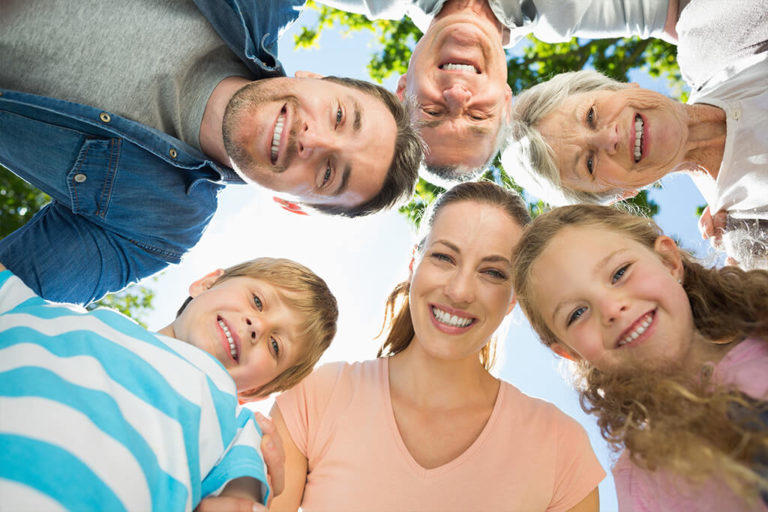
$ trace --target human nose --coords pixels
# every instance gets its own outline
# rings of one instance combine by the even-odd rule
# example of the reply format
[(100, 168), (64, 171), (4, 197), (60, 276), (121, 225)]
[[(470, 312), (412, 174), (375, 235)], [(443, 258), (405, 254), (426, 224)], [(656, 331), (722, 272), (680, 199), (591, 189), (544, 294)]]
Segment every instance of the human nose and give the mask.
[(618, 127), (616, 123), (612, 123), (595, 132), (592, 137), (592, 145), (597, 149), (605, 150), (608, 154), (613, 154), (617, 151), (619, 140)]
[(318, 155), (323, 156), (334, 147), (334, 140), (331, 134), (321, 129), (305, 124), (303, 128), (298, 135), (297, 140), (297, 151), (300, 158), (308, 159)]
[(259, 320), (255, 317), (246, 316), (244, 320), (246, 325), (245, 334), (244, 338), (248, 340), (252, 346), (257, 343), (259, 338), (264, 331), (264, 327), (263, 322)]
[(450, 110), (454, 110), (463, 108), (468, 103), (472, 96), (471, 91), (464, 86), (460, 84), (455, 83), (443, 90), (443, 96)]
[(605, 294), (599, 304), (601, 311), (601, 317), (604, 325), (609, 326), (615, 325), (620, 318), (628, 311), (629, 307), (628, 300), (622, 295), (617, 292)]
[(470, 276), (468, 272), (462, 272), (461, 269), (457, 269), (450, 277), (444, 289), (445, 295), (455, 304), (465, 304), (473, 301), (474, 295), (474, 285), (472, 277)]

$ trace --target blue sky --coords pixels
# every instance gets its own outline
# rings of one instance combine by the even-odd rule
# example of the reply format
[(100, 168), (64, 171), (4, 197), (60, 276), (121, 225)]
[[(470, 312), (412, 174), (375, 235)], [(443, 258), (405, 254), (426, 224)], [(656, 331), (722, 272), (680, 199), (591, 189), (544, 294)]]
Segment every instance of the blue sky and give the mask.
[[(405, 278), (414, 236), (404, 218), (392, 211), (357, 220), (336, 219), (319, 216), (302, 217), (282, 211), (272, 200), (272, 193), (255, 187), (234, 186), (221, 193), (219, 209), (200, 243), (186, 256), (182, 265), (168, 269), (158, 279), (144, 283), (156, 290), (156, 310), (146, 319), (151, 328), (158, 329), (170, 322), (176, 309), (186, 296), (186, 289), (191, 282), (214, 269), (259, 256), (288, 257), (304, 263), (326, 279), (339, 300), (340, 308), (339, 335), (322, 361), (347, 360), (352, 361), (375, 357), (378, 341), (373, 339), (380, 327), (385, 299), (395, 283)], [(564, 379), (558, 359), (538, 343), (518, 308), (507, 323), (501, 358), (495, 373), (528, 394), (554, 403), (586, 427), (597, 456), (610, 476), (600, 485), (601, 509), (606, 511), (618, 510), (610, 472), (611, 457), (592, 419), (581, 412), (576, 395)], [(344, 38), (336, 30), (325, 30), (321, 36), (319, 49), (294, 50), (292, 37), (303, 23), (312, 24), (315, 14), (307, 11), (281, 40), (279, 56), (288, 74), (304, 69), (321, 73), (367, 79), (366, 65), (375, 47), (372, 37), (365, 32)], [(686, 176), (674, 176), (664, 179), (662, 190), (652, 190), (651, 195), (662, 206), (657, 220), (667, 233), (682, 241), (683, 246), (702, 255), (708, 254), (708, 246), (697, 234), (695, 211), (704, 201)], [(639, 72), (632, 77), (642, 85), (665, 92), (665, 84), (650, 79)], [(392, 76), (384, 85), (393, 90), (397, 78)], [(270, 402), (261, 404), (260, 409), (269, 409)]]

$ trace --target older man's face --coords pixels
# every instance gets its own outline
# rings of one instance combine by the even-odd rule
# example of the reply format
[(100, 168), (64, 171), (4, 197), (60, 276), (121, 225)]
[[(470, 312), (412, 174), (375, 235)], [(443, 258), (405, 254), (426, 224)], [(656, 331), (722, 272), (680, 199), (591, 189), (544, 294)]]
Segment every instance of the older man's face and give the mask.
[(461, 11), (435, 20), (414, 49), (407, 74), (400, 78), (397, 95), (414, 97), (419, 104), (415, 117), (421, 126), (421, 135), (428, 146), (427, 163), (434, 166), (460, 166), (474, 168), (481, 166), (492, 156), (502, 120), (506, 118), (511, 92), (507, 82), (506, 60), (497, 28), (485, 19)]

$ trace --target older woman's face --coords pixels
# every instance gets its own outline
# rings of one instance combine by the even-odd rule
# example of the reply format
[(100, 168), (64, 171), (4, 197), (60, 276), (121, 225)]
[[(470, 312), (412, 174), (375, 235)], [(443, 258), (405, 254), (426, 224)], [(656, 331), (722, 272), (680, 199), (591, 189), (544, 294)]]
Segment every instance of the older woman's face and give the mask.
[(570, 189), (596, 193), (618, 190), (626, 196), (634, 195), (639, 188), (655, 182), (681, 163), (685, 157), (688, 129), (683, 116), (683, 105), (656, 92), (635, 87), (615, 91), (603, 90), (573, 94), (539, 122), (538, 129), (555, 153), (562, 183)]
[(508, 214), (498, 207), (471, 201), (462, 201), (444, 206), (434, 222), (411, 278), (410, 307), (418, 348), (434, 358), (455, 360), (470, 358), (476, 360), (478, 352), (488, 341), (512, 306), (511, 265), (512, 252), (523, 230)]

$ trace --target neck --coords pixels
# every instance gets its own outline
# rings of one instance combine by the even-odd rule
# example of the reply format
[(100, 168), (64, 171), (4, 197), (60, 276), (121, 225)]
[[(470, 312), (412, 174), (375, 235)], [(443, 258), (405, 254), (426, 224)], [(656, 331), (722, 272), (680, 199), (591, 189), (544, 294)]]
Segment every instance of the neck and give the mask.
[(700, 105), (687, 105), (687, 110), (689, 115), (687, 143), (687, 149), (685, 158), (688, 171), (698, 171), (707, 173), (712, 179), (717, 179), (723, 156), (726, 137), (726, 123), (725, 112), (718, 107), (702, 104)]
[(173, 327), (173, 323), (157, 331), (158, 334), (160, 334), (176, 339), (175, 332)]
[(468, 12), (485, 19), (498, 29), (499, 36), (501, 37), (505, 28), (493, 12), (489, 4), (489, 0), (446, 0), (439, 12), (435, 15), (433, 22), (448, 15), (464, 12)]
[(500, 382), (481, 365), (478, 354), (462, 360), (448, 360), (435, 358), (423, 351), (415, 338), (406, 349), (389, 359), (389, 368), (390, 386), (394, 393), (405, 394), (416, 403), (426, 407), (454, 407), (466, 404), (486, 403), (495, 404)]
[(710, 340), (705, 338), (696, 331), (691, 348), (690, 355), (686, 360), (690, 363), (686, 365), (686, 369), (693, 373), (698, 373), (703, 365), (707, 363), (712, 363), (717, 364), (725, 355), (730, 350), (738, 343), (731, 340)]
[(201, 124), (199, 138), (201, 150), (207, 155), (223, 165), (230, 166), (230, 161), (224, 145), (222, 131), (225, 110), (232, 96), (241, 88), (251, 82), (241, 77), (228, 77), (220, 82), (214, 89), (209, 98), (205, 108)]

